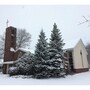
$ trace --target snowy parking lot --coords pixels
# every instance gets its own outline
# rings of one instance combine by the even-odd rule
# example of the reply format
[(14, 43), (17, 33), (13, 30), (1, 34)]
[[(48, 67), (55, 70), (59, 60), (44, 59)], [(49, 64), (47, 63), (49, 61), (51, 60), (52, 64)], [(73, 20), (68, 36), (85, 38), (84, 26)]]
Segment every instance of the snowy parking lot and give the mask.
[(9, 75), (5, 75), (1, 73), (0, 74), (0, 85), (90, 85), (90, 71), (88, 72), (86, 72), (73, 75), (69, 75), (64, 78), (57, 78), (43, 79), (34, 79), (29, 77), (23, 76), (17, 76), (9, 77)]

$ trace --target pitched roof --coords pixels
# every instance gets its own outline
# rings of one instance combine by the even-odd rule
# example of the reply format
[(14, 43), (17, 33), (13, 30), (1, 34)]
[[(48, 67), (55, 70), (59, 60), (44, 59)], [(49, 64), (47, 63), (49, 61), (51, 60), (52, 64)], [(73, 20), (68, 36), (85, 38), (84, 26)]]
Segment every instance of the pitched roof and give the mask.
[(16, 51), (20, 50), (24, 52), (29, 52), (34, 53), (34, 50), (29, 49), (25, 48), (20, 48)]

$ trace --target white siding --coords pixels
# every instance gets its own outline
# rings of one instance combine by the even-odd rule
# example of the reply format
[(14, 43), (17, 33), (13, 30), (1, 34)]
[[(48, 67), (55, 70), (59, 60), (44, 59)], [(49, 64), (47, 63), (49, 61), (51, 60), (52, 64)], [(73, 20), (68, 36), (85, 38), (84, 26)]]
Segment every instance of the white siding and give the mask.
[[(87, 52), (81, 39), (74, 48), (73, 51), (73, 61), (74, 69), (84, 68), (88, 68), (87, 54)], [(79, 53), (82, 52), (82, 55)]]

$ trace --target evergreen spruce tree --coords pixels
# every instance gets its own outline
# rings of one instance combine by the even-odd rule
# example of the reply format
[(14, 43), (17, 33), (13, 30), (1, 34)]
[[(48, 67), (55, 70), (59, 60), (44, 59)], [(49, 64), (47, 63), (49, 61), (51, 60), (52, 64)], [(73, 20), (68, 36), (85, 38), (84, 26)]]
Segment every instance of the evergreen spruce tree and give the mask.
[(35, 58), (34, 67), (33, 66), (34, 70), (34, 73), (35, 71), (34, 76), (36, 78), (46, 78), (47, 77), (46, 73), (47, 75), (46, 71), (45, 71), (47, 66), (45, 64), (48, 59), (49, 59), (48, 52), (48, 45), (46, 37), (44, 32), (42, 31), (44, 30), (41, 30), (38, 41), (36, 45), (35, 53), (34, 58)]
[(44, 60), (47, 60), (48, 58), (48, 49), (47, 51), (48, 45), (47, 40), (44, 32), (43, 31), (42, 29), (39, 36), (38, 43), (36, 45), (35, 56), (35, 60), (40, 62)]
[(59, 29), (57, 29), (57, 27), (56, 23), (54, 23), (53, 28), (51, 35), (49, 46), (50, 54), (50, 59), (55, 58), (55, 55), (59, 54), (59, 56), (60, 54), (62, 59), (63, 50), (63, 47), (64, 45), (61, 33)]
[(49, 46), (49, 52), (50, 60), (47, 62), (51, 64), (50, 67), (51, 65), (51, 69), (52, 75), (50, 76), (55, 77), (59, 77), (64, 75), (64, 66), (63, 59), (64, 61), (63, 56), (63, 48), (64, 44), (63, 41), (62, 36), (59, 29), (57, 27), (56, 23), (54, 23), (53, 28), (51, 35)]

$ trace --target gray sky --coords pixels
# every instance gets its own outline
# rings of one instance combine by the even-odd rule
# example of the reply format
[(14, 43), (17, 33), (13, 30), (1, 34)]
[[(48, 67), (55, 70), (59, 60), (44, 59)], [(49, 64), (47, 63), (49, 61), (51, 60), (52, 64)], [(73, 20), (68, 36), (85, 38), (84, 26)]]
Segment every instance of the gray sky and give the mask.
[(55, 21), (58, 27), (61, 31), (62, 35), (62, 37), (64, 40), (64, 42), (71, 40), (79, 39), (81, 38), (84, 42), (85, 43), (90, 42), (90, 27), (87, 26), (90, 24), (86, 23), (81, 25), (78, 25), (79, 23), (84, 21), (84, 18), (81, 16), (84, 16), (89, 19), (90, 19), (90, 6), (86, 5), (74, 6), (76, 5), (33, 5), (27, 6), (29, 5), (23, 6), (13, 6), (15, 5), (7, 6), (1, 5), (0, 8), (0, 34), (4, 34), (2, 33), (4, 32), (6, 27), (6, 22), (8, 18), (9, 22), (9, 26), (13, 26), (17, 28), (25, 28), (32, 36), (31, 41), (32, 39), (31, 45), (31, 49), (34, 49), (34, 47), (37, 42), (38, 36), (42, 28), (46, 34), (47, 38), (50, 38), (51, 31), (53, 27)]

